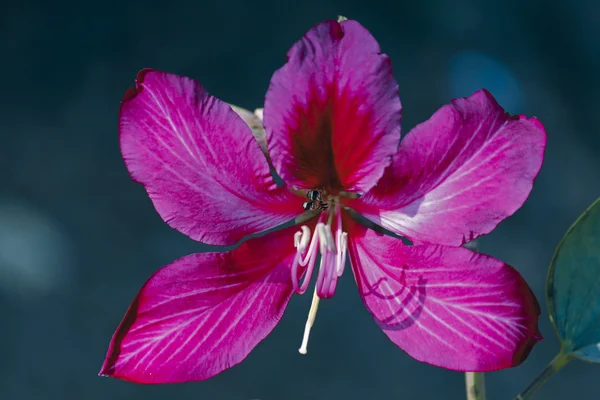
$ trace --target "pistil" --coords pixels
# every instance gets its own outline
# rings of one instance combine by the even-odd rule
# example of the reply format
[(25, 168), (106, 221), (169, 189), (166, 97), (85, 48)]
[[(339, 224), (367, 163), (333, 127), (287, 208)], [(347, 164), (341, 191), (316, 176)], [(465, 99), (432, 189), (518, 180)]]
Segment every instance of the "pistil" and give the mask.
[(320, 300), (315, 289), (309, 313), (305, 327), (302, 343), (299, 349), (299, 353), (304, 355), (307, 354), (307, 348), (310, 331), (315, 321), (319, 303)]

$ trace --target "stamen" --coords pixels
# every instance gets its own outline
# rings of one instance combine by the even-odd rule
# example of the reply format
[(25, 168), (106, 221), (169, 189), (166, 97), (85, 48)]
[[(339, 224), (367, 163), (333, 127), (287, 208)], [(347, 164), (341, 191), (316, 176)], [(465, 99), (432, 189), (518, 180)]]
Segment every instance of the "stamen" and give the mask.
[(332, 297), (335, 292), (336, 287), (338, 278), (343, 274), (346, 259), (347, 249), (347, 233), (340, 230), (339, 228), (336, 232), (336, 246), (337, 250), (335, 256), (335, 266), (331, 270), (335, 270), (329, 286), (328, 292), (326, 294), (326, 298)]
[(340, 278), (344, 271), (346, 261), (347, 249), (347, 233), (345, 232), (338, 231), (336, 237), (337, 235), (336, 245), (338, 250), (336, 254), (336, 268), (337, 276)]
[(319, 298), (315, 289), (307, 321), (305, 327), (302, 343), (299, 349), (299, 353), (304, 355), (307, 354), (307, 348), (310, 331), (315, 321), (319, 303)]
[[(296, 293), (303, 294), (306, 290), (309, 284), (315, 265), (317, 253), (316, 249), (319, 241), (319, 237), (318, 233), (320, 225), (324, 225), (322, 221), (325, 219), (325, 215), (321, 215), (318, 222), (311, 241), (311, 234), (310, 229), (306, 226), (301, 226), (301, 231), (295, 233), (294, 238), (294, 244), (297, 249), (297, 252), (292, 264), (291, 273), (292, 284)], [(302, 285), (300, 287), (298, 280), (298, 272), (299, 266), (307, 267)], [(308, 245), (309, 240), (311, 245)]]
[[(299, 259), (299, 264), (302, 266), (306, 266), (308, 262), (312, 255), (313, 254), (315, 254), (315, 248), (316, 250), (318, 236), (317, 235), (313, 235), (308, 252), (306, 252), (305, 257)], [(310, 237), (310, 230), (308, 227), (304, 226), (301, 228), (306, 231), (305, 238), (305, 242), (307, 242)], [(302, 254), (306, 248), (306, 246), (301, 250), (299, 249), (297, 253)]]
[(299, 249), (297, 250), (300, 252), (304, 252), (308, 244), (310, 237), (310, 229), (306, 226), (302, 226), (300, 231), (296, 232), (294, 236), (294, 246)]
[(321, 261), (316, 285), (317, 291), (317, 295), (322, 298), (329, 298), (329, 289), (333, 275), (335, 275), (334, 271), (335, 267), (335, 261), (332, 256), (335, 249), (335, 243), (332, 236), (330, 226), (326, 226), (322, 225), (319, 230)]
[[(292, 264), (292, 285), (297, 294), (302, 294), (305, 292), (315, 267), (315, 263), (317, 256), (317, 248), (318, 236), (315, 231), (306, 254), (303, 254), (306, 249), (306, 243), (310, 237), (310, 229), (306, 226), (302, 227), (303, 232), (301, 233), (302, 237), (298, 240), (299, 244), (297, 247), (296, 255)], [(307, 266), (302, 283), (302, 287), (298, 284), (298, 270), (299, 266)], [(295, 235), (293, 239), (297, 239)]]
[[(310, 229), (304, 225), (301, 232), (297, 232), (294, 237), (294, 243), (297, 249), (292, 268), (292, 279), (294, 290), (301, 295), (306, 291), (315, 268), (317, 253), (320, 253), (320, 263), (311, 305), (304, 332), (302, 343), (298, 351), (302, 354), (307, 354), (307, 346), (310, 332), (315, 320), (320, 298), (331, 298), (335, 292), (338, 278), (343, 274), (346, 259), (347, 247), (347, 233), (343, 231), (341, 211), (339, 203), (335, 200), (331, 200), (330, 206), (326, 211), (322, 211), (309, 244)], [(306, 266), (304, 280), (300, 286), (298, 282), (299, 266)], [(335, 238), (331, 231), (335, 222)]]
[(341, 277), (344, 271), (347, 251), (347, 233), (343, 232), (341, 212), (338, 211), (337, 213), (336, 240), (336, 247), (337, 251), (336, 256), (336, 272), (338, 277)]
[(326, 298), (331, 298), (335, 292), (336, 286), (337, 288), (337, 283), (338, 277), (336, 273), (333, 273), (330, 282), (329, 287), (326, 288)]
[[(299, 294), (303, 294), (307, 289), (314, 270), (317, 254), (316, 248), (318, 243), (318, 235), (316, 231), (311, 242), (311, 245), (305, 259), (299, 262), (300, 265), (307, 267), (302, 285), (295, 291)], [(317, 229), (321, 224), (317, 224)]]

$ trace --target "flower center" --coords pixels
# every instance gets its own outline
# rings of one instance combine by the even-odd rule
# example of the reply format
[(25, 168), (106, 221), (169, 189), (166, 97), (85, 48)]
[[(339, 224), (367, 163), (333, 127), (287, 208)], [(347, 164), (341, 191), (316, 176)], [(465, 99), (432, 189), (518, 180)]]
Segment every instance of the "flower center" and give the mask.
[[(302, 294), (306, 291), (315, 268), (317, 253), (320, 253), (320, 264), (311, 306), (305, 328), (302, 344), (299, 350), (300, 354), (306, 354), (309, 335), (315, 320), (320, 298), (329, 298), (333, 296), (337, 285), (337, 280), (343, 273), (346, 259), (347, 247), (347, 233), (342, 231), (342, 221), (339, 203), (339, 199), (335, 198), (324, 199), (319, 191), (309, 191), (307, 196), (314, 209), (322, 210), (314, 231), (311, 236), (310, 228), (304, 225), (294, 236), (294, 244), (297, 250), (291, 269), (292, 284), (296, 293)], [(305, 275), (301, 285), (298, 278), (300, 267), (306, 267)], [(332, 229), (335, 229), (335, 238), (332, 233)]]

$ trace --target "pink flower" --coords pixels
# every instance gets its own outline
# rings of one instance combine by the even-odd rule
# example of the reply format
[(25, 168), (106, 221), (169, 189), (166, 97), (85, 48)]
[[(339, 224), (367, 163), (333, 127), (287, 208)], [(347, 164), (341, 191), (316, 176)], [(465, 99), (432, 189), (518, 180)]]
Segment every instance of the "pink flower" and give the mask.
[[(180, 382), (207, 379), (242, 361), (276, 326), (293, 292), (302, 293), (316, 274), (316, 289), (301, 349), (304, 353), (319, 299), (332, 296), (348, 255), (360, 295), (379, 326), (395, 344), (417, 360), (453, 370), (486, 371), (514, 366), (523, 361), (540, 336), (537, 325), (540, 307), (520, 273), (502, 262), (459, 246), (492, 230), (498, 223), (515, 212), (527, 198), (542, 163), (546, 139), (543, 126), (535, 119), (508, 116), (485, 89), (445, 106), (400, 141), (401, 106), (390, 62), (369, 32), (355, 21), (326, 21), (310, 30), (288, 53), (288, 62), (274, 74), (266, 96), (264, 116), (268, 157), (263, 152), (248, 126), (227, 104), (209, 95), (196, 80), (144, 69), (123, 99), (120, 114), (120, 146), (131, 178), (144, 185), (160, 216), (172, 227), (198, 241), (214, 245), (232, 245), (244, 238), (296, 219), (306, 225), (289, 227), (247, 240), (231, 252), (190, 254), (157, 271), (142, 287), (114, 335), (101, 374), (144, 383)], [(367, 228), (375, 224), (411, 240), (414, 246)], [(270, 164), (286, 184), (278, 188), (270, 172)]]

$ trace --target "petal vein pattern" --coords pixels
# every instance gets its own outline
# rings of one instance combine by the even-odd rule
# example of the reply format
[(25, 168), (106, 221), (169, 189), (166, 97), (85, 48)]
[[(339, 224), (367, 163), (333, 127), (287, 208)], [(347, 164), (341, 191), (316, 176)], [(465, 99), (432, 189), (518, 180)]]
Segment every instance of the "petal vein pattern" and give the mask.
[(398, 94), (398, 86), (392, 75), (390, 59), (381, 52), (378, 44), (366, 29), (355, 21), (328, 21), (314, 27), (289, 50), (287, 64), (274, 73), (265, 101), (264, 120), (270, 155), (277, 173), (290, 185), (306, 189), (322, 187), (334, 190), (365, 192), (375, 185), (398, 148), (400, 133), (401, 103)]
[(272, 228), (294, 218), (301, 208), (301, 200), (284, 188), (277, 188), (270, 174), (268, 163), (250, 129), (228, 105), (211, 96), (195, 80), (157, 71), (143, 70), (138, 76), (136, 88), (128, 91), (123, 100), (120, 113), (120, 144), (123, 157), (133, 179), (144, 185), (157, 211), (169, 225), (196, 240), (215, 245), (231, 245), (247, 235)]
[(492, 230), (497, 224), (520, 208), (530, 193), (535, 178), (541, 167), (546, 141), (545, 131), (539, 121), (522, 116), (512, 117), (506, 114), (487, 91), (480, 90), (468, 98), (454, 100), (452, 104), (443, 107), (428, 120), (414, 128), (403, 140), (393, 162), (375, 188), (361, 199), (353, 200), (349, 205), (372, 221), (400, 235), (406, 236), (416, 243), (432, 243), (448, 245), (460, 245)]
[(292, 227), (246, 242), (230, 253), (212, 253), (194, 254), (180, 259), (160, 270), (148, 280), (132, 304), (111, 342), (102, 373), (140, 383), (160, 383), (205, 380), (242, 361), (247, 355), (278, 323), (293, 292), (290, 276), (290, 265), (295, 253), (293, 246), (293, 234), (297, 228)]
[(539, 307), (529, 288), (518, 272), (502, 262), (466, 249), (435, 245), (405, 246), (400, 240), (356, 226), (349, 240), (349, 254), (361, 297), (378, 324), (393, 342), (413, 357), (424, 362), (450, 369), (464, 371), (488, 371), (515, 366), (523, 360), (540, 336), (537, 327)]

